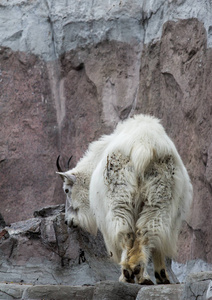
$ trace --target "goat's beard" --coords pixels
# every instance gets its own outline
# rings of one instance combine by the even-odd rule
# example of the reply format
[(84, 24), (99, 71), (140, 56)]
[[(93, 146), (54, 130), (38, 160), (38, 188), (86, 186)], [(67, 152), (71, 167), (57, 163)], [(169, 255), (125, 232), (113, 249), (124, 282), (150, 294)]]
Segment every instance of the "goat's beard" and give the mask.
[(91, 211), (89, 210), (85, 212), (83, 212), (78, 214), (79, 226), (86, 231), (87, 231), (93, 235), (96, 235), (97, 233), (97, 225), (94, 217)]
[(90, 209), (87, 210), (83, 209), (79, 209), (77, 215), (70, 213), (66, 212), (66, 216), (65, 218), (69, 226), (73, 218), (73, 227), (79, 227), (88, 232), (92, 234), (92, 235), (96, 235), (97, 233), (97, 226), (95, 218), (93, 214), (90, 210)]

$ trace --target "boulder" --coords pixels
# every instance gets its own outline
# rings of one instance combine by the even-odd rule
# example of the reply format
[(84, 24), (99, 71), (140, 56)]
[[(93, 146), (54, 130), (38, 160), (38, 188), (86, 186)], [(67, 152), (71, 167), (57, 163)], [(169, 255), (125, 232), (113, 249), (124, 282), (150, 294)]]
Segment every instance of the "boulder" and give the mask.
[(186, 280), (183, 292), (182, 300), (197, 300), (195, 299), (202, 300), (207, 300), (212, 299), (212, 272), (203, 272), (199, 273), (191, 273), (186, 279)]
[(12, 282), (28, 284), (70, 284), (74, 285), (93, 284), (98, 281), (103, 280), (118, 280), (120, 270), (118, 266), (111, 261), (106, 251), (102, 236), (99, 232), (97, 237), (93, 237), (89, 234), (77, 229), (73, 230), (68, 228), (64, 221), (64, 215), (61, 211), (64, 207), (52, 206), (40, 210), (35, 213), (38, 217), (32, 218), (25, 221), (21, 221), (11, 224), (11, 226), (4, 228), (0, 233), (0, 281), (7, 282)]
[(148, 287), (143, 287), (138, 293), (136, 300), (144, 300), (142, 299), (149, 300), (155, 300), (159, 299), (170, 300), (181, 300), (181, 297), (183, 289), (183, 285), (176, 284), (174, 285), (170, 284), (172, 285), (160, 285)]
[(136, 299), (138, 292), (141, 288), (141, 286), (136, 284), (132, 284), (119, 282), (104, 281), (106, 282), (101, 282), (96, 284), (95, 287), (93, 296), (93, 300), (120, 300), (124, 299), (128, 300), (132, 300)]
[(141, 286), (133, 284), (123, 283), (109, 281), (104, 281), (98, 283), (94, 285), (78, 286), (62, 285), (39, 285), (33, 286), (29, 285), (7, 284), (0, 283), (0, 299), (16, 299), (33, 300), (37, 299), (56, 300), (70, 300), (74, 299), (79, 300), (129, 300), (135, 300), (138, 292), (141, 288)]

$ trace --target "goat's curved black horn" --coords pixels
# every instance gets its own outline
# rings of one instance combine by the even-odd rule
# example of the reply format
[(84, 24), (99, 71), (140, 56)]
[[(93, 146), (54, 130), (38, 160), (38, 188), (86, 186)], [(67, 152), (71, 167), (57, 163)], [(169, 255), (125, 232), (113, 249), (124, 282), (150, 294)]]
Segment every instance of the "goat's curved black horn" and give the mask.
[(67, 165), (69, 170), (69, 165), (71, 160), (73, 156), (72, 155), (69, 159)]
[(57, 157), (56, 165), (59, 172), (63, 172), (63, 170), (61, 168), (59, 163), (60, 155)]

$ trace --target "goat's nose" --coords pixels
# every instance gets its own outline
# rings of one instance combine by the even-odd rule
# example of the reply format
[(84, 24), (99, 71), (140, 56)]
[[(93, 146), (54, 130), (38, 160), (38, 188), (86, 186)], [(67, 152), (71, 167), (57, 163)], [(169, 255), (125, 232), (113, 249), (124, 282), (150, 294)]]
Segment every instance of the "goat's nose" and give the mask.
[(64, 223), (67, 225), (68, 225), (68, 223), (66, 219)]
[(69, 226), (72, 228), (77, 228), (78, 226), (74, 224), (74, 223), (73, 219), (72, 219)]

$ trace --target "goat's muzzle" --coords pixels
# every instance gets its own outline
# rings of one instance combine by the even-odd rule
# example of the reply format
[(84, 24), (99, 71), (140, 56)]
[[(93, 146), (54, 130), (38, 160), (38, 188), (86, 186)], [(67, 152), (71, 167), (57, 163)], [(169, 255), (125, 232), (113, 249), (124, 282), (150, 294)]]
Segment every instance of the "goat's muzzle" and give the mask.
[(71, 228), (77, 228), (78, 226), (74, 224), (73, 218), (69, 223), (66, 219), (65, 222), (65, 224), (69, 226)]

